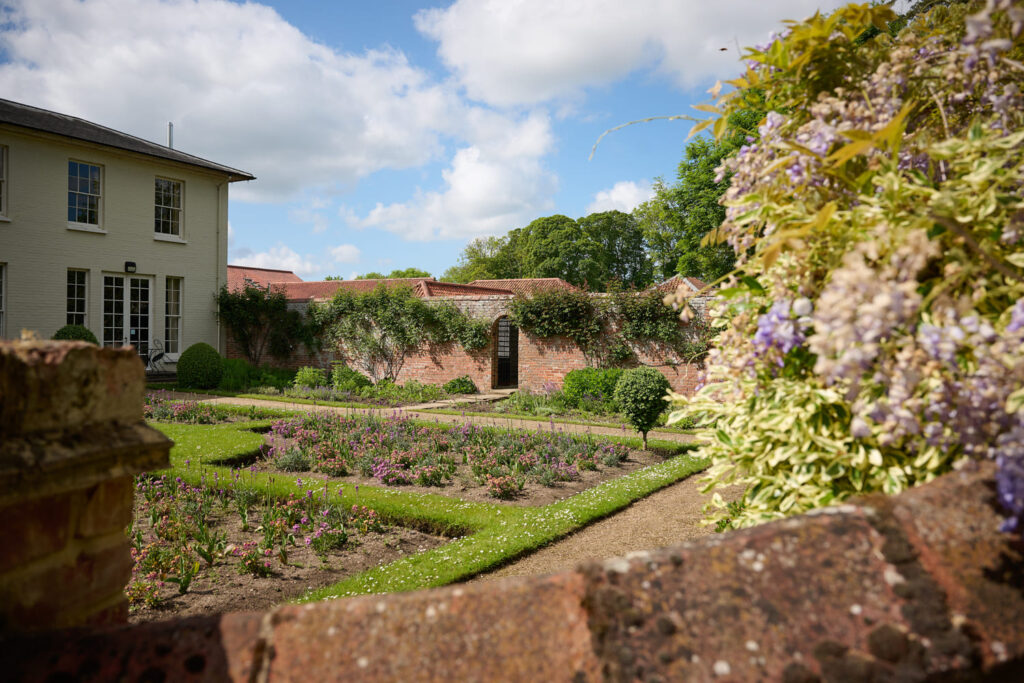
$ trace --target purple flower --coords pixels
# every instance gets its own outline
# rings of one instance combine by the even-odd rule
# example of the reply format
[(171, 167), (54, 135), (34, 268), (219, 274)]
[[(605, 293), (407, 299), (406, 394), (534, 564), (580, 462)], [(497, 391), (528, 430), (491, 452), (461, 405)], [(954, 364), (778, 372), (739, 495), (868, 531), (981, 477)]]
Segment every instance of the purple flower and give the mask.
[[(805, 338), (803, 333), (793, 316), (790, 300), (775, 301), (767, 313), (761, 315), (758, 320), (758, 329), (754, 337), (753, 343), (759, 354), (767, 353), (770, 349), (776, 349), (783, 355), (802, 344)], [(780, 358), (779, 365), (783, 364)]]

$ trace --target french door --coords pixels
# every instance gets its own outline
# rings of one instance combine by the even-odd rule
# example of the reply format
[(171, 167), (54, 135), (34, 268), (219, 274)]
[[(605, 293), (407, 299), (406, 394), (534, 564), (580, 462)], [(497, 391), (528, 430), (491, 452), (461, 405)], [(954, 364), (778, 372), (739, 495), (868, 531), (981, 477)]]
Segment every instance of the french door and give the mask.
[(103, 300), (103, 346), (133, 345), (140, 356), (145, 359), (149, 352), (151, 321), (151, 278), (119, 275), (104, 275)]

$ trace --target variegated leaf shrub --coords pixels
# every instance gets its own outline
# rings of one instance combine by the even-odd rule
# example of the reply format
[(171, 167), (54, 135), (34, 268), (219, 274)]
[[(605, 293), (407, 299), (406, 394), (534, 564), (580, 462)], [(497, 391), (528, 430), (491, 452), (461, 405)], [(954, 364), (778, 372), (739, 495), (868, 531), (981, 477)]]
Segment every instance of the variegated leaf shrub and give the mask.
[[(883, 28), (897, 17), (885, 6), (849, 5), (830, 15), (790, 23), (784, 35), (747, 53), (747, 71), (709, 108), (721, 116), (706, 123), (722, 134), (728, 117), (755, 90), (764, 95), (768, 112), (755, 137), (719, 170), (731, 176), (726, 219), (713, 238), (727, 241), (738, 253), (738, 269), (724, 281), (710, 315), (722, 332), (709, 358), (705, 385), (692, 400), (674, 396), (678, 409), (669, 421), (697, 415), (714, 429), (702, 452), (712, 459), (707, 488), (738, 482), (746, 488), (742, 500), (727, 509), (720, 497), (712, 519), (741, 527), (793, 514), (869, 491), (897, 492), (940, 475), (969, 458), (996, 460), (998, 497), (1006, 512), (1005, 531), (1024, 530), (1024, 118), (1024, 7), (1005, 0), (984, 3), (952, 3), (918, 17), (894, 37), (883, 31), (870, 38), (872, 24)], [(683, 293), (669, 298), (686, 308)]]

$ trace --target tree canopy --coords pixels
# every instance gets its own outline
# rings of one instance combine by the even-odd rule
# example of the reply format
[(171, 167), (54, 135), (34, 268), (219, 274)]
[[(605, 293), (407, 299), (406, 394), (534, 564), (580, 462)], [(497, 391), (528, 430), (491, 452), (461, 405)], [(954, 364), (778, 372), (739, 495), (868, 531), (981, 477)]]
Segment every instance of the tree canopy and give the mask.
[(642, 287), (651, 283), (652, 269), (644, 248), (643, 235), (632, 215), (617, 211), (609, 211), (589, 215), (575, 220), (562, 214), (538, 218), (525, 227), (514, 229), (505, 236), (480, 238), (469, 243), (460, 257), (459, 263), (446, 271), (442, 280), (464, 283), (479, 279), (559, 277), (575, 285), (603, 292), (615, 281), (628, 286)]
[[(362, 275), (358, 275), (353, 279), (357, 280), (380, 279), (419, 278), (428, 278), (433, 276), (430, 273), (424, 270), (413, 267), (402, 269), (394, 269), (388, 274), (372, 271)], [(328, 276), (324, 280), (342, 280), (346, 278), (340, 276)]]
[(715, 171), (725, 158), (732, 156), (744, 145), (757, 136), (757, 125), (764, 116), (763, 103), (757, 92), (748, 95), (749, 107), (728, 116), (728, 134), (721, 139), (698, 137), (688, 144), (678, 168), (676, 183), (668, 185), (659, 179), (654, 186), (655, 196), (634, 211), (659, 279), (666, 279), (676, 275), (696, 277), (711, 282), (731, 271), (735, 262), (735, 251), (726, 243), (701, 245), (705, 235), (719, 227), (725, 218), (725, 209), (719, 202), (729, 186), (729, 176), (719, 177)]

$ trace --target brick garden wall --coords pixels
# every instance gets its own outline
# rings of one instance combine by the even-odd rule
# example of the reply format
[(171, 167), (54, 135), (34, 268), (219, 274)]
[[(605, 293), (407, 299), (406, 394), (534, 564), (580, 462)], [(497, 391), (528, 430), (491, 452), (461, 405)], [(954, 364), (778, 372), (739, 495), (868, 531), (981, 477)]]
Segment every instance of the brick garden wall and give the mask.
[(4, 519), (0, 557), (0, 633), (127, 621), (128, 604), (123, 591), (131, 573), (132, 560), (125, 530), (132, 517), (134, 494), (132, 474), (168, 466), (169, 439), (143, 423), (144, 370), (132, 348), (104, 349), (82, 342), (0, 342), (0, 519)]
[[(493, 341), (484, 349), (468, 352), (457, 343), (427, 344), (421, 353), (407, 356), (397, 379), (400, 384), (414, 380), (427, 384), (440, 384), (467, 374), (481, 391), (495, 387), (496, 380)], [(567, 372), (589, 367), (588, 359), (574, 343), (564, 337), (542, 338), (534, 337), (520, 330), (518, 336), (519, 388), (538, 393), (549, 387), (560, 389)], [(675, 392), (691, 395), (699, 380), (700, 366), (681, 362), (665, 364), (665, 360), (673, 354), (661, 345), (651, 345), (638, 351), (639, 363), (656, 368), (665, 375)], [(472, 318), (488, 320), (492, 324), (507, 313), (512, 296), (489, 295), (444, 297)], [(259, 363), (292, 369), (308, 366), (329, 368), (332, 361), (343, 360), (342, 356), (327, 350), (312, 353), (299, 344), (289, 359), (283, 361), (264, 354)], [(244, 358), (243, 354), (229, 335), (226, 354), (228, 358)], [(303, 308), (306, 304), (292, 304)], [(352, 369), (360, 369), (351, 363)]]

